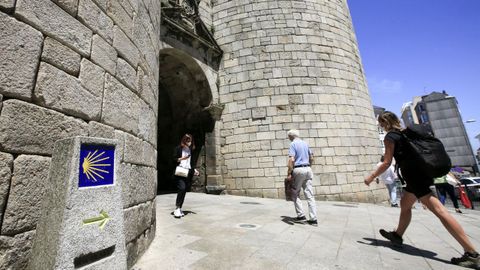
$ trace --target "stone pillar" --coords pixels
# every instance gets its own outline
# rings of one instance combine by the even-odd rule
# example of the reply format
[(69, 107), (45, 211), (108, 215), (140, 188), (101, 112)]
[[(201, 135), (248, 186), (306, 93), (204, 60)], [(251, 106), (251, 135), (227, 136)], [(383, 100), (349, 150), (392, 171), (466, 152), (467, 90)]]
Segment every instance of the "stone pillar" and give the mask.
[(380, 152), (372, 104), (365, 81), (357, 44), (346, 0), (337, 1), (323, 0), (289, 1), (281, 0), (253, 1), (235, 1), (219, 0), (214, 3), (213, 22), (216, 40), (224, 51), (223, 62), (220, 73), (220, 103), (226, 104), (222, 115), (223, 127), (221, 135), (225, 143), (222, 147), (225, 164), (224, 178), (228, 180), (228, 192), (234, 194), (276, 198), (284, 196), (283, 181), (286, 174), (287, 149), (290, 145), (285, 132), (290, 129), (298, 129), (303, 139), (309, 143), (316, 157), (313, 167), (315, 192), (317, 199), (360, 201), (373, 201), (372, 190), (363, 184), (364, 176), (368, 174), (379, 158)]

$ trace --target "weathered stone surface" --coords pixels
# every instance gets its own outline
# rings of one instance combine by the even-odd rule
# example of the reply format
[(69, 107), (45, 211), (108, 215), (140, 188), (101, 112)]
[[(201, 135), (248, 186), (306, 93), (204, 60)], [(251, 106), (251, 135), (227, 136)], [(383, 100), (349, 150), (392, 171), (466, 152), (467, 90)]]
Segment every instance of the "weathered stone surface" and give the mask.
[(3, 105), (3, 95), (0, 94), (0, 113)]
[[(89, 137), (98, 137), (102, 138), (115, 139), (115, 132), (114, 128), (94, 121), (92, 121), (88, 123)], [(115, 152), (118, 153), (118, 150)]]
[(156, 194), (157, 172), (154, 168), (143, 166), (134, 165), (126, 163), (122, 163), (120, 167), (119, 174), (122, 179), (122, 198), (124, 202), (124, 208), (155, 199)]
[(13, 157), (11, 154), (0, 152), (0, 227), (1, 229), (3, 218), (3, 212), (5, 208), (6, 202), (8, 195), (10, 186), (13, 164)]
[(116, 50), (101, 37), (95, 34), (93, 38), (92, 49), (92, 53), (91, 60), (95, 63), (99, 65), (109, 72), (110, 74), (114, 75), (115, 73), (117, 58), (117, 54)]
[[(72, 17), (58, 6), (51, 1), (33, 0), (18, 0), (16, 5), (15, 14), (24, 21), (32, 25), (47, 35), (59, 40), (64, 44), (75, 50), (84, 56), (89, 56), (90, 54), (92, 31)], [(51, 15), (55, 13), (55, 17)]]
[(34, 93), (35, 99), (37, 99), (39, 104), (59, 111), (86, 119), (91, 120), (99, 119), (100, 117), (102, 98), (102, 88), (89, 91), (83, 87), (78, 79), (46, 63), (42, 62), (38, 73), (37, 82)]
[(80, 68), (80, 64), (81, 56), (77, 53), (54, 39), (47, 37), (44, 42), (43, 50), (42, 55), (42, 60), (72, 75), (78, 75)]
[(31, 249), (33, 244), (33, 240), (35, 235), (35, 231), (30, 231), (22, 234), (19, 234), (12, 237), (8, 236), (0, 236), (0, 269), (26, 269), (30, 255)]
[(94, 64), (88, 60), (84, 58), (81, 63), (81, 70), (79, 78), (82, 86), (84, 87), (92, 93), (97, 96), (102, 96), (104, 87), (105, 75), (105, 70), (102, 68)]
[(7, 96), (25, 99), (31, 99), (36, 72), (41, 52), (43, 37), (41, 33), (29, 26), (10, 17), (0, 11), (0, 93)]
[(125, 134), (125, 142), (124, 161), (129, 163), (136, 164), (144, 165), (154, 167), (156, 167), (156, 150), (148, 143), (136, 137), (129, 134)]
[(107, 8), (107, 1), (109, 0), (93, 0), (102, 10), (106, 12)]
[(41, 203), (45, 190), (45, 185), (48, 179), (49, 168), (51, 159), (47, 157), (24, 155), (20, 155), (14, 162), (14, 174), (12, 178), (10, 192), (6, 209), (4, 214), (4, 218), (1, 234), (11, 235), (35, 229), (38, 220), (41, 213)]
[(133, 43), (118, 26), (114, 26), (114, 40), (113, 44), (114, 48), (118, 51), (119, 55), (121, 56), (127, 61), (134, 67), (138, 66), (139, 58), (139, 52), (137, 48)]
[(118, 142), (118, 145), (116, 151), (117, 155), (119, 155), (121, 163), (122, 162), (124, 161), (124, 157), (125, 139), (127, 133), (124, 132), (119, 130), (115, 130), (115, 138)]
[(133, 206), (124, 210), (124, 220), (125, 238), (126, 242), (130, 242), (136, 238), (146, 230), (150, 228), (150, 227), (154, 221), (154, 217), (152, 214), (153, 205), (152, 201), (148, 201), (148, 202)]
[(139, 121), (139, 136), (153, 145), (156, 146), (157, 140), (157, 119), (155, 114), (153, 110), (142, 100), (142, 104), (141, 108), (142, 108)]
[(54, 2), (63, 9), (71, 15), (75, 17), (75, 16), (77, 13), (78, 5), (78, 1), (80, 0), (51, 0)]
[(0, 0), (0, 10), (9, 12), (14, 9), (15, 5), (15, 0)]
[(138, 9), (138, 1), (122, 0), (120, 0), (120, 2), (125, 11), (127, 12), (130, 17), (132, 17), (134, 16), (134, 12)]
[(135, 90), (137, 89), (137, 82), (136, 71), (130, 64), (121, 58), (118, 58), (116, 69), (116, 77), (127, 86)]
[(144, 253), (147, 249), (153, 240), (155, 236), (156, 231), (155, 220), (151, 227), (136, 239), (128, 243), (126, 247), (128, 255), (127, 256), (127, 267), (130, 269), (135, 263)]
[(81, 21), (86, 25), (92, 29), (96, 33), (97, 33), (110, 43), (113, 41), (113, 21), (91, 0), (80, 0), (79, 3), (78, 16)]
[(66, 138), (79, 135), (88, 135), (87, 124), (74, 118), (66, 116), (60, 113), (28, 103), (16, 100), (6, 100), (0, 116), (0, 148), (9, 152), (16, 153), (26, 153), (51, 155), (55, 141)]
[(107, 13), (114, 21), (116, 25), (116, 27), (120, 27), (127, 36), (131, 37), (132, 31), (132, 19), (122, 6), (121, 7), (120, 1), (107, 1)]
[(138, 126), (141, 109), (141, 100), (130, 90), (113, 77), (108, 74), (106, 76), (104, 100), (102, 111), (102, 122), (113, 126), (117, 128), (137, 134), (139, 129)]

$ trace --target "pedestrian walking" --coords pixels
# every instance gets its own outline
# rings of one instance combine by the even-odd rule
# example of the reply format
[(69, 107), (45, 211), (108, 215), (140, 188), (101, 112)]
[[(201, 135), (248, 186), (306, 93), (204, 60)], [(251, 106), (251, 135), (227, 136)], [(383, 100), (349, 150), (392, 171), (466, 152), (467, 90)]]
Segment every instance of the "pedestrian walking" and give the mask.
[(471, 242), (465, 233), (462, 227), (433, 194), (429, 187), (433, 184), (433, 178), (428, 176), (426, 172), (416, 164), (409, 163), (408, 160), (402, 160), (404, 150), (408, 147), (405, 136), (401, 133), (402, 129), (399, 119), (394, 113), (388, 111), (381, 113), (378, 117), (379, 124), (387, 133), (384, 139), (385, 148), (384, 161), (374, 172), (365, 178), (364, 183), (368, 185), (391, 165), (393, 157), (400, 167), (402, 176), (406, 183), (403, 195), (400, 202), (401, 210), (398, 225), (396, 229), (392, 231), (380, 230), (380, 234), (394, 244), (401, 246), (403, 243), (403, 236), (410, 223), (412, 215), (412, 205), (416, 202), (417, 198), (431, 211), (437, 216), (448, 231), (464, 249), (463, 256), (451, 259), (451, 263), (465, 267), (476, 268), (480, 268), (480, 256)]
[[(447, 193), (450, 198), (451, 199), (454, 206), (456, 212), (458, 213), (462, 213), (462, 212), (459, 208), (459, 206), (457, 198), (455, 194), (454, 187), (449, 183), (452, 182), (457, 185), (461, 183), (456, 179), (456, 178), (450, 171), (448, 174), (434, 179), (434, 184), (439, 197), (440, 201), (444, 206), (445, 204), (447, 195)], [(449, 178), (452, 180), (448, 181), (448, 179)]]
[(184, 216), (182, 209), (186, 194), (189, 189), (190, 191), (193, 175), (198, 175), (199, 173), (192, 165), (192, 160), (191, 156), (193, 151), (195, 148), (193, 136), (189, 134), (185, 134), (182, 138), (179, 145), (175, 149), (174, 154), (174, 158), (177, 165), (174, 176), (176, 183), (178, 191), (176, 199), (176, 208), (173, 213), (175, 218), (180, 218)]
[[(377, 183), (379, 182), (378, 179), (379, 179), (384, 183), (387, 188), (389, 194), (390, 202), (391, 207), (398, 207), (397, 200), (397, 185), (396, 183), (397, 177), (394, 170), (394, 166), (390, 165), (384, 172), (379, 175), (377, 179)], [(380, 161), (377, 165), (377, 169), (379, 167), (383, 164), (384, 160), (384, 156), (382, 155), (380, 159)]]
[[(311, 225), (318, 226), (316, 211), (316, 204), (313, 192), (313, 188), (312, 184), (313, 174), (311, 167), (313, 160), (313, 154), (307, 143), (299, 138), (299, 130), (289, 130), (287, 134), (289, 139), (291, 142), (288, 155), (289, 155), (288, 162), (288, 170), (287, 181), (293, 181), (293, 186), (292, 199), (294, 203), (295, 209), (297, 215), (296, 220), (299, 221), (306, 221)], [(307, 220), (304, 212), (302, 203), (299, 197), (300, 192), (302, 188), (306, 199), (307, 199), (309, 211), (309, 220)]]

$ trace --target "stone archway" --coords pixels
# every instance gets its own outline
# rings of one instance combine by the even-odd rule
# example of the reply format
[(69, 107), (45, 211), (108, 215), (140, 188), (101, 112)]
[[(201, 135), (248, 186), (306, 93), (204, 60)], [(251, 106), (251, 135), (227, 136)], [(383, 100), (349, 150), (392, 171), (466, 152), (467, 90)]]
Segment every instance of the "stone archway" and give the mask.
[[(176, 49), (163, 49), (160, 53), (159, 107), (158, 114), (158, 137), (157, 160), (158, 182), (157, 193), (164, 193), (174, 192), (176, 189), (172, 176), (175, 165), (173, 158), (173, 152), (176, 145), (178, 145), (183, 134), (188, 133), (194, 135), (196, 148), (192, 154), (193, 161), (197, 164), (204, 165), (203, 157), (206, 134), (213, 131), (215, 122), (208, 109), (212, 102), (212, 95), (207, 78), (201, 68), (192, 57)], [(201, 181), (199, 181), (204, 183), (206, 177), (200, 177)]]

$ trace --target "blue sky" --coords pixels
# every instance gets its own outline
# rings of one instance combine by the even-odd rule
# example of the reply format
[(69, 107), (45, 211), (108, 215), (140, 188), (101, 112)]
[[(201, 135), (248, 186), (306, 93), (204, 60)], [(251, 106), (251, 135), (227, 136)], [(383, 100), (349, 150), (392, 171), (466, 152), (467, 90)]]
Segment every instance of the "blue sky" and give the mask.
[(479, 139), (473, 138), (480, 133), (480, 0), (348, 0), (350, 10), (360, 50), (362, 60), (373, 104), (385, 108), (399, 114), (403, 103), (411, 101), (414, 97), (444, 90), (449, 94), (456, 97), (463, 120), (476, 119), (475, 123), (465, 124), (474, 150), (480, 147)]

